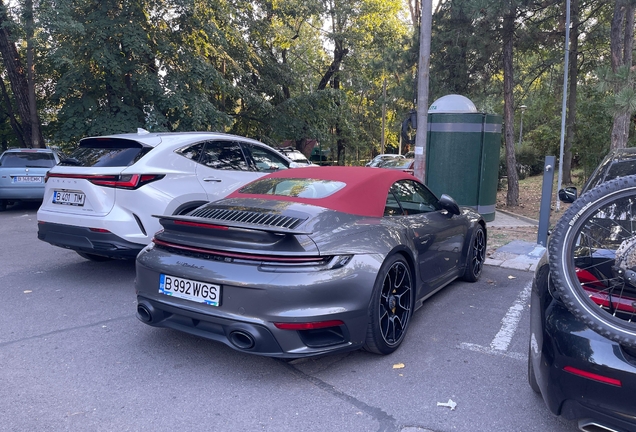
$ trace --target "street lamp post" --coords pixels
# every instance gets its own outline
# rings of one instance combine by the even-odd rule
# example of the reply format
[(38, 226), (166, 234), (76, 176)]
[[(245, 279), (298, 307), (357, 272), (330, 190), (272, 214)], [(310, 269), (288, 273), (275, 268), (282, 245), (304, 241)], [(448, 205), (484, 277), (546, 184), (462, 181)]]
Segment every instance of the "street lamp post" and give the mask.
[(518, 147), (519, 151), (521, 149), (522, 141), (523, 120), (523, 115), (527, 107), (528, 106), (522, 105), (520, 107), (521, 112), (520, 127), (519, 140)]

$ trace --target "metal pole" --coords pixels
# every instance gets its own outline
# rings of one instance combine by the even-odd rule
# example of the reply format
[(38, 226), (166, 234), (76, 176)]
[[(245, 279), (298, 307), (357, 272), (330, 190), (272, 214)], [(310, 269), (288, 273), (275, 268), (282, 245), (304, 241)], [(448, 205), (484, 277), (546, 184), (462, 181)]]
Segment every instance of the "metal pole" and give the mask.
[(386, 114), (386, 77), (383, 82), (383, 94), (382, 117), (382, 121), (381, 142), (381, 154), (385, 154), (385, 136)]
[(426, 161), (426, 145), (428, 129), (428, 106), (430, 51), (431, 41), (432, 17), (432, 0), (422, 0), (422, 11), (420, 29), (420, 55), (418, 65), (417, 117), (417, 133), (416, 131), (414, 154), (415, 152), (414, 175), (423, 182), (426, 182), (426, 175), (425, 171)]
[[(562, 177), (563, 175), (562, 170), (564, 154), (564, 142), (565, 132), (566, 112), (569, 65), (569, 45), (570, 23), (570, 0), (566, 0), (566, 23), (565, 46), (564, 75), (563, 89), (562, 106), (561, 132), (560, 141), (559, 171), (558, 172), (558, 183), (557, 190), (562, 189)], [(560, 201), (557, 197), (556, 202), (556, 211), (560, 211)]]
[(550, 206), (552, 193), (554, 174), (555, 156), (546, 156), (545, 158), (544, 171), (541, 200), (537, 243), (545, 247), (547, 246), (547, 242), (550, 213)]

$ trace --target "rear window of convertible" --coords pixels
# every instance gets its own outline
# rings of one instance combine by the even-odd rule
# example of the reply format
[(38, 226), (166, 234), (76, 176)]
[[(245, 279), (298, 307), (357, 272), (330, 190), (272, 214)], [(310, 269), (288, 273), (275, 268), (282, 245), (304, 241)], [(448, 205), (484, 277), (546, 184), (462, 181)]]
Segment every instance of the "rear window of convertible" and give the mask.
[(267, 195), (288, 196), (302, 198), (311, 198), (318, 199), (327, 197), (340, 190), (347, 185), (343, 182), (330, 180), (326, 180), (299, 178), (264, 178), (251, 183), (239, 190), (239, 193), (250, 194)]
[(81, 140), (79, 147), (67, 158), (61, 160), (60, 165), (72, 166), (95, 167), (128, 167), (136, 162), (153, 148), (145, 147), (140, 143), (132, 140), (112, 138), (94, 138)]

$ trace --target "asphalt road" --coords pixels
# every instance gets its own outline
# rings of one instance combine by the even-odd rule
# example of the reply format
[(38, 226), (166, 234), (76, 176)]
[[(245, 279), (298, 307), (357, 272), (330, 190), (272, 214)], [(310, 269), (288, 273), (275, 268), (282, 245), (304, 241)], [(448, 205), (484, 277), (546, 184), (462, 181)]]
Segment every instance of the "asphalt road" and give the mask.
[[(531, 273), (487, 266), (479, 283), (455, 282), (427, 301), (415, 315), (403, 346), (391, 356), (379, 356), (360, 351), (288, 362), (239, 353), (221, 344), (173, 331), (148, 327), (135, 319), (134, 263), (119, 261), (92, 263), (73, 253), (37, 240), (36, 206), (17, 206), (0, 213), (0, 290), (2, 301), (0, 319), (0, 431), (409, 431), (575, 431), (575, 425), (552, 416), (527, 384), (528, 298)], [(436, 404), (450, 400), (457, 404), (454, 410)]]

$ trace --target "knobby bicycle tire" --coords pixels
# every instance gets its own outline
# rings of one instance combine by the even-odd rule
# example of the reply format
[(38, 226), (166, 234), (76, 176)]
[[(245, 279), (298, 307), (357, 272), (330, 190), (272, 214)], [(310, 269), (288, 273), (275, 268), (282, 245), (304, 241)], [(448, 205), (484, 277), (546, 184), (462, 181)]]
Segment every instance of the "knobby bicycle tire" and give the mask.
[[(558, 222), (551, 234), (548, 246), (549, 262), (552, 282), (558, 291), (562, 300), (570, 312), (598, 333), (621, 344), (636, 348), (636, 285), (636, 279), (626, 276), (635, 274), (625, 267), (628, 261), (632, 267), (636, 258), (636, 176), (627, 176), (604, 183), (585, 193), (570, 206)], [(631, 258), (626, 260), (626, 248)]]

